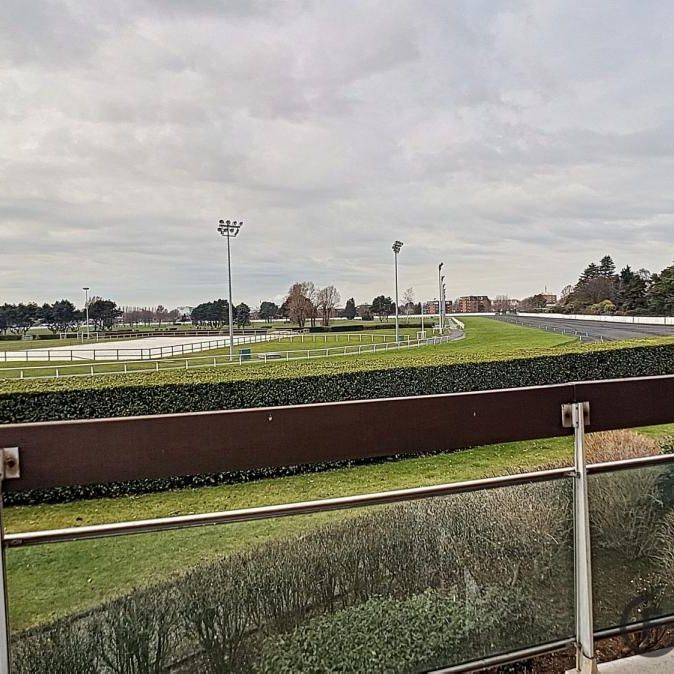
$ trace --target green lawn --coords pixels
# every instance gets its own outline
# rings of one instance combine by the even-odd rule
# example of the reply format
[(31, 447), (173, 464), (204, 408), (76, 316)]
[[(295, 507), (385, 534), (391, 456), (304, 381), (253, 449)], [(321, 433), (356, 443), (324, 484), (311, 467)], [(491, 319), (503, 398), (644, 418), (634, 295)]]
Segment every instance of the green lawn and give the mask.
[[(500, 355), (526, 353), (530, 355), (548, 352), (576, 342), (576, 338), (478, 317), (465, 317), (466, 332), (463, 339), (442, 344), (358, 355), (319, 357), (312, 358), (310, 368), (329, 371), (334, 363), (341, 369), (352, 363), (357, 369), (368, 363), (375, 367), (379, 363), (398, 363), (412, 366), (420, 356), (436, 356), (444, 363), (474, 358), (481, 359)], [(381, 331), (366, 331), (349, 336), (337, 333), (304, 335), (304, 341), (298, 336), (243, 346), (236, 348), (251, 348), (254, 360), (242, 368), (237, 365), (218, 368), (223, 377), (235, 379), (249, 376), (257, 371), (264, 376), (278, 376), (276, 372), (300, 372), (309, 364), (301, 360), (286, 364), (276, 361), (273, 372), (254, 355), (260, 353), (311, 349), (312, 356), (318, 356), (322, 348), (363, 345), (363, 349), (371, 348), (373, 339), (380, 343), (394, 334), (391, 325), (385, 325)], [(55, 375), (58, 365), (60, 374), (71, 373), (87, 375), (94, 361), (81, 361), (76, 365), (70, 362), (32, 362), (0, 362), (0, 378), (18, 379), (20, 370), (24, 368), (24, 377)], [(96, 371), (123, 373), (125, 369), (129, 372), (182, 368), (186, 359), (176, 358), (133, 363), (96, 361)], [(212, 363), (227, 363), (228, 348), (203, 351), (198, 356), (188, 357), (190, 367), (197, 372), (209, 370)], [(400, 334), (416, 338), (416, 329), (404, 328), (404, 323)], [(26, 367), (40, 367), (34, 371)], [(5, 367), (13, 371), (2, 372)]]
[[(476, 479), (526, 470), (536, 470), (551, 463), (572, 462), (572, 437), (493, 445), (464, 451), (380, 464), (232, 485), (180, 490), (139, 496), (85, 501), (54, 505), (8, 507), (4, 512), (5, 529), (11, 533), (48, 529), (285, 503)], [(192, 529), (8, 550), (7, 565), (12, 628), (18, 630), (88, 607), (133, 588), (163, 580), (200, 562), (275, 538), (287, 536), (336, 518), (353, 516), (358, 510)], [(646, 430), (651, 436), (662, 437), (674, 433), (674, 424)]]

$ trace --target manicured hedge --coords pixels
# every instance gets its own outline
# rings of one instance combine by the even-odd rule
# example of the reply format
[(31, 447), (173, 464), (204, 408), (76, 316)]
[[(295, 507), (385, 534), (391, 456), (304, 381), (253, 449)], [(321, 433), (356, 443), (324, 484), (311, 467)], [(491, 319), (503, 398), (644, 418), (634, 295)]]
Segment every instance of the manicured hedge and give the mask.
[(573, 381), (670, 374), (674, 374), (674, 345), (670, 342), (651, 346), (568, 350), (558, 355), (513, 357), (483, 362), (445, 362), (437, 355), (420, 354), (414, 361), (418, 366), (400, 367), (394, 359), (342, 359), (338, 362), (263, 365), (240, 368), (211, 368), (192, 372), (173, 371), (164, 373), (75, 379), (9, 381), (0, 385), (0, 423), (10, 423), (142, 415), (286, 405), (471, 391), (561, 383)]

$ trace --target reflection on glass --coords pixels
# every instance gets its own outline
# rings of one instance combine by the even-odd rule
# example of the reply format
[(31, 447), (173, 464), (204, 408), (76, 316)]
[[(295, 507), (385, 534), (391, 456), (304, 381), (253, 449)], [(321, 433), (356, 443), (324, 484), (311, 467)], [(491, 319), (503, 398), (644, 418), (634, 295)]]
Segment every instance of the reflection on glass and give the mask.
[[(190, 672), (397, 671), (423, 671), (572, 636), (573, 630), (572, 492), (570, 479), (349, 511), (9, 551), (14, 667), (19, 674), (172, 671)], [(40, 602), (22, 604), (23, 573), (28, 572)], [(62, 574), (55, 585), (54, 571)]]
[(592, 542), (595, 624), (597, 630), (646, 620), (674, 613), (674, 465), (643, 467), (590, 476), (588, 484)]

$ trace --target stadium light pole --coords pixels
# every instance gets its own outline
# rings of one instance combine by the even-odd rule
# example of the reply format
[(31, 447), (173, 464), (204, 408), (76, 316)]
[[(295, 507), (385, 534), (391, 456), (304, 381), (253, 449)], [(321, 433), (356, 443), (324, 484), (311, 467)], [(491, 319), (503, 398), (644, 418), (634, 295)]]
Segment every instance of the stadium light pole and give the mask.
[(442, 278), (441, 272), (444, 262), (440, 262), (438, 266), (438, 280), (439, 284), (438, 307), (439, 321), (440, 333), (442, 333), (443, 327), (442, 297)]
[(444, 330), (446, 321), (445, 318), (445, 298), (447, 294), (447, 289), (445, 286), (445, 275), (443, 274), (440, 278), (440, 310), (442, 313), (442, 329)]
[(227, 239), (228, 284), (229, 302), (228, 300), (229, 328), (229, 361), (233, 361), (233, 318), (232, 295), (231, 257), (230, 246), (230, 239), (237, 236), (244, 221), (233, 221), (220, 219), (218, 229), (219, 233)]
[(403, 245), (403, 242), (397, 240), (392, 244), (392, 249), (394, 252), (395, 283), (395, 316), (396, 338), (396, 343), (399, 343), (399, 329), (398, 284), (398, 255)]
[(90, 327), (89, 320), (88, 291), (91, 289), (88, 287), (83, 287), (85, 294), (85, 311), (86, 317), (87, 335), (87, 339), (90, 339)]

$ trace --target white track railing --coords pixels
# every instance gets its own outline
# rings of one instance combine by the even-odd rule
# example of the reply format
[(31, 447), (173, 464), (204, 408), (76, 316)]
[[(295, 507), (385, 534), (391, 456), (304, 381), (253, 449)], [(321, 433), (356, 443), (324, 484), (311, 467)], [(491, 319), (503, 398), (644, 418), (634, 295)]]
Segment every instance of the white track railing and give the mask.
[[(398, 344), (390, 335), (377, 336), (387, 338), (383, 341), (363, 342), (355, 344), (331, 347), (300, 349), (281, 351), (249, 353), (239, 353), (230, 360), (228, 355), (198, 356), (184, 359), (166, 358), (162, 360), (117, 360), (76, 365), (50, 365), (5, 368), (0, 368), (0, 379), (43, 379), (121, 374), (151, 373), (180, 370), (192, 370), (202, 368), (259, 363), (288, 362), (292, 361), (385, 352), (440, 344), (460, 338), (463, 334), (456, 331), (452, 334), (420, 339), (413, 339), (405, 335)], [(306, 339), (313, 335), (304, 335)]]

